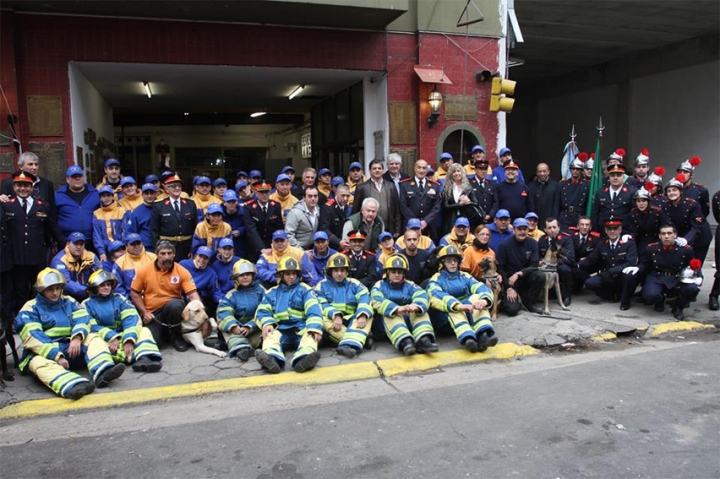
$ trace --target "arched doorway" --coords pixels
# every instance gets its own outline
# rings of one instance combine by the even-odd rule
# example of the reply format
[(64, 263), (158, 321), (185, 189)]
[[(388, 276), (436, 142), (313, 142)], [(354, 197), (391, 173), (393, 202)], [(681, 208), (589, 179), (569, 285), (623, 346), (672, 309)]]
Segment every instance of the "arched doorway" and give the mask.
[(452, 154), (455, 162), (465, 164), (470, 157), (472, 147), (479, 144), (485, 148), (486, 144), (484, 137), (478, 130), (467, 124), (461, 124), (452, 126), (445, 130), (439, 139), (436, 159), (439, 158), (442, 152), (448, 152)]

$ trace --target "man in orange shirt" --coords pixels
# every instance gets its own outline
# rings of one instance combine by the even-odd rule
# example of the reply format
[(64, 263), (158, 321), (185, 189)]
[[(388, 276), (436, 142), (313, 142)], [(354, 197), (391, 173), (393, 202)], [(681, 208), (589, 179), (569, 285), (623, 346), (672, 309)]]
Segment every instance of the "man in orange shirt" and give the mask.
[(155, 251), (157, 258), (154, 262), (145, 265), (138, 269), (132, 283), (130, 295), (145, 325), (150, 329), (157, 344), (169, 337), (173, 347), (178, 351), (185, 351), (189, 348), (182, 337), (180, 325), (185, 304), (183, 292), (189, 301), (200, 300), (195, 284), (189, 272), (182, 266), (174, 262), (175, 254), (175, 247), (172, 242), (165, 240), (160, 240), (157, 245)]

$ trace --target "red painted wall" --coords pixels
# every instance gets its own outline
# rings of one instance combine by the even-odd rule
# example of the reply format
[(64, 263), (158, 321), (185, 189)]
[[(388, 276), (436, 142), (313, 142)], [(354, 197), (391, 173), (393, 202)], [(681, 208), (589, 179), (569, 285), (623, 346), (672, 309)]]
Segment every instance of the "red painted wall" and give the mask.
[[(18, 92), (18, 85), (16, 73), (16, 68), (14, 30), (13, 26), (15, 15), (11, 12), (6, 12), (4, 10), (0, 16), (0, 84), (3, 88), (4, 98), (0, 98), (0, 129), (10, 132), (7, 120), (9, 114), (13, 114), (19, 117)], [(16, 152), (11, 142), (10, 146), (6, 146), (0, 147), (0, 153)], [(19, 136), (22, 133), (18, 131)], [(13, 136), (9, 134), (6, 136)]]

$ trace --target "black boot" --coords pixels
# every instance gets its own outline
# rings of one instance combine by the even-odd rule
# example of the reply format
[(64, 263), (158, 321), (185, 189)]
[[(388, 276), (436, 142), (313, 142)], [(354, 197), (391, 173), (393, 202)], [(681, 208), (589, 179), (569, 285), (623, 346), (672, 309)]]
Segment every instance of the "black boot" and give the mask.
[(69, 390), (65, 393), (65, 397), (69, 399), (76, 400), (84, 396), (93, 392), (95, 388), (91, 382), (87, 381), (88, 382), (82, 382), (76, 385)]
[(126, 367), (124, 363), (118, 363), (102, 372), (94, 383), (99, 388), (104, 388), (108, 386), (110, 382), (120, 377), (124, 372)]
[(414, 344), (411, 338), (407, 338), (398, 345), (398, 349), (406, 356), (414, 355), (416, 353), (416, 349)]
[(322, 355), (318, 352), (314, 352), (309, 354), (297, 361), (294, 367), (295, 372), (299, 373), (303, 373), (312, 370), (319, 361)]
[(182, 337), (182, 334), (178, 327), (174, 327), (171, 331), (171, 343), (173, 347), (176, 351), (182, 352), (187, 351), (189, 347)]
[(712, 311), (717, 311), (720, 309), (720, 305), (718, 301), (718, 296), (716, 295), (711, 295), (709, 298), (709, 309)]
[(476, 352), (478, 349), (478, 343), (472, 338), (467, 338), (463, 344), (463, 345), (466, 350), (470, 352)]
[(438, 352), (439, 349), (433, 338), (428, 334), (420, 338), (417, 343), (417, 348), (418, 352), (423, 353), (431, 353)]
[(281, 372), (281, 368), (276, 359), (266, 353), (260, 349), (255, 350), (255, 357), (259, 364), (271, 374), (277, 374)]
[(350, 346), (346, 345), (344, 345), (336, 347), (336, 352), (341, 355), (351, 359), (355, 357), (357, 355), (358, 351), (354, 348)]

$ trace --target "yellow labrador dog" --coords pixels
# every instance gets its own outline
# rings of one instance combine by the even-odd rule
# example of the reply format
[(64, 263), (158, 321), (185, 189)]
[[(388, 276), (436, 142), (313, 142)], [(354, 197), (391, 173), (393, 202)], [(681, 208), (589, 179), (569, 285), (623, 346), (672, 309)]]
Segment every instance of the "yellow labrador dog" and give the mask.
[[(204, 344), (205, 337), (211, 331), (217, 331), (217, 324), (214, 318), (209, 318), (205, 311), (206, 310), (201, 300), (193, 300), (188, 303), (184, 309), (182, 315), (181, 331), (183, 339), (194, 347), (196, 351), (203, 353), (215, 355), (222, 358), (226, 357), (227, 353), (214, 348), (210, 348)], [(204, 323), (209, 323), (209, 327)]]

